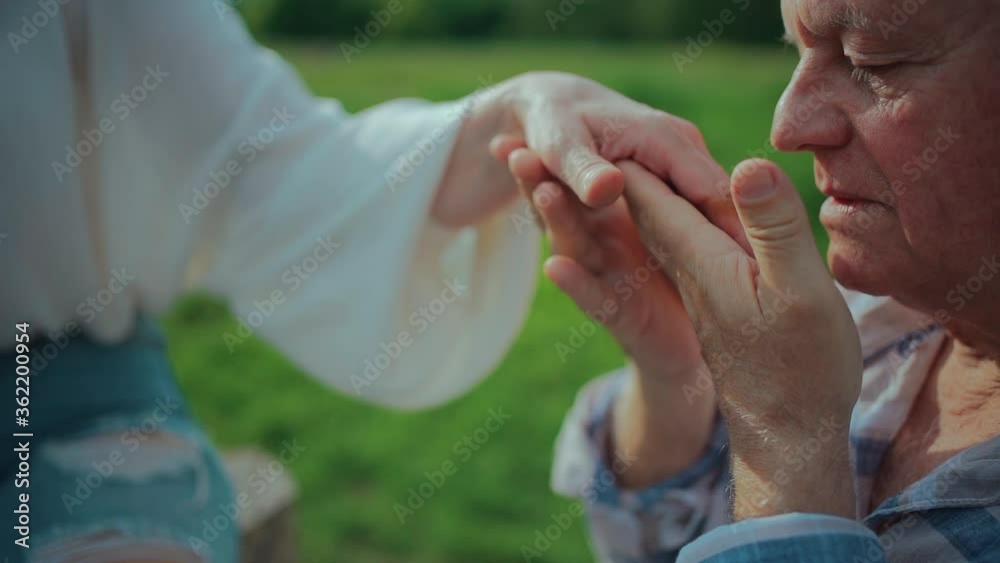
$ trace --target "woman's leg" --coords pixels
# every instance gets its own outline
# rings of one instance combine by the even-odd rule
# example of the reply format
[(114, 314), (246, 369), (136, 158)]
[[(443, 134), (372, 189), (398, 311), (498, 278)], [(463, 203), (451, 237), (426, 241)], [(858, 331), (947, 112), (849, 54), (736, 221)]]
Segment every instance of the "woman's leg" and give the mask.
[[(79, 562), (192, 562), (237, 563), (238, 523), (232, 510), (234, 494), (222, 464), (205, 434), (196, 424), (173, 379), (160, 333), (150, 322), (141, 321), (132, 339), (114, 346), (101, 346), (78, 337), (51, 354), (32, 361), (30, 427), (14, 429), (20, 433), (29, 432), (30, 466), (29, 487), (18, 487), (18, 466), (8, 466), (2, 489), (12, 504), (22, 492), (30, 494), (30, 548), (14, 555), (28, 562), (62, 563)], [(3, 364), (13, 366), (13, 357), (4, 356)], [(36, 351), (48, 344), (39, 342)]]

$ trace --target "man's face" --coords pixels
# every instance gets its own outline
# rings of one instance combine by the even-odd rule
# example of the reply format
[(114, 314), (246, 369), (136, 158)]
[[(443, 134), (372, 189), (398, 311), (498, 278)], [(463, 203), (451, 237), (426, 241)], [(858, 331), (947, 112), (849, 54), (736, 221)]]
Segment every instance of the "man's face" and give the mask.
[[(844, 285), (869, 293), (893, 296), (907, 304), (928, 311), (944, 309), (956, 315), (958, 306), (953, 289), (979, 275), (983, 259), (990, 261), (1000, 246), (1000, 0), (781, 0), (787, 36), (797, 44), (802, 58), (776, 110), (772, 139), (778, 150), (814, 152), (816, 184), (828, 197), (819, 216), (832, 238), (828, 258), (834, 274)], [(977, 292), (983, 308), (1000, 303), (1000, 273), (994, 283), (987, 282)]]

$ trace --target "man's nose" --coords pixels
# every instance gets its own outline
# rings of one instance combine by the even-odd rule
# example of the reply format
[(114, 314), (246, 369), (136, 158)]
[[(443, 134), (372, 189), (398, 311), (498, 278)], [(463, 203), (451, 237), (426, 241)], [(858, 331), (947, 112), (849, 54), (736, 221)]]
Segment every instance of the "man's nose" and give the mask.
[(850, 140), (850, 127), (847, 119), (837, 106), (836, 99), (835, 84), (829, 79), (830, 73), (822, 73), (807, 68), (804, 60), (797, 68), (776, 107), (771, 134), (771, 142), (777, 150), (789, 152), (811, 150), (841, 146)]

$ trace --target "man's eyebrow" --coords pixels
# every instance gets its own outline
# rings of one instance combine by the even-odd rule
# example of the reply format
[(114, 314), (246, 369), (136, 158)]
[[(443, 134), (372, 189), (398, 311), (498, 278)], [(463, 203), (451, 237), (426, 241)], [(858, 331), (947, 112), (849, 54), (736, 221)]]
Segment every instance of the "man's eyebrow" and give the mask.
[(856, 7), (850, 6), (834, 17), (833, 23), (844, 30), (869, 31), (876, 27), (872, 19), (866, 14)]
[[(819, 29), (828, 32), (838, 31), (869, 32), (877, 29), (877, 25), (872, 18), (855, 7), (848, 7), (841, 11), (824, 18), (820, 25)], [(781, 38), (782, 42), (797, 48), (800, 43), (796, 33), (791, 32), (786, 29)]]

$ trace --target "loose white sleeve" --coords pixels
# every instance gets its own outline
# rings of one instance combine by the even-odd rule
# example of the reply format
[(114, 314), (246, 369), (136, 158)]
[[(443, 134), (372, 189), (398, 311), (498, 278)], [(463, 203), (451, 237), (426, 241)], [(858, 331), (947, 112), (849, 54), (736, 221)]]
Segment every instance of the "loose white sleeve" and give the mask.
[(475, 227), (455, 233), (435, 224), (428, 213), (463, 118), (475, 97), (443, 105), (407, 100), (388, 103), (351, 116), (335, 101), (315, 98), (285, 61), (254, 43), (224, 3), (199, 0), (136, 2), (110, 1), (84, 3), (67, 27), (78, 31), (78, 42), (65, 57), (76, 86), (77, 122), (71, 144), (106, 125), (94, 152), (79, 165), (45, 176), (61, 190), (79, 190), (84, 228), (75, 243), (81, 251), (64, 253), (80, 275), (53, 289), (53, 299), (33, 299), (42, 325), (59, 326), (73, 316), (73, 305), (102, 288), (110, 272), (124, 270), (132, 279), (123, 295), (82, 325), (95, 338), (112, 341), (122, 337), (137, 312), (163, 312), (184, 289), (204, 289), (224, 297), (241, 321), (240, 330), (218, 336), (234, 354), (250, 332), (266, 340), (316, 378), (334, 388), (377, 403), (403, 408), (429, 407), (464, 392), (491, 372), (517, 335), (534, 291), (539, 248), (537, 232), (524, 232), (506, 211)]

